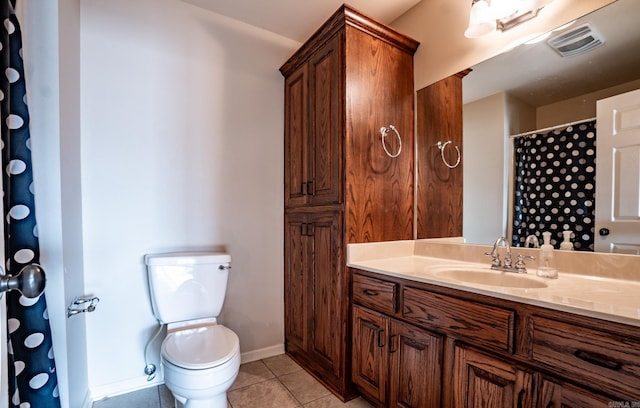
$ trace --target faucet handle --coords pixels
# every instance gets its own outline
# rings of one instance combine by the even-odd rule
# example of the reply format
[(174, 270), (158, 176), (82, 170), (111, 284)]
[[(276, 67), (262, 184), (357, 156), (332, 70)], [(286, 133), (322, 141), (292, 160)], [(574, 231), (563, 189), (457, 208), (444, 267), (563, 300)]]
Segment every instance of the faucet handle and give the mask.
[(494, 267), (500, 267), (501, 265), (501, 261), (498, 253), (496, 252), (498, 251), (493, 251), (489, 252), (485, 252), (484, 255), (487, 256), (491, 256), (492, 258), (491, 266)]
[(518, 259), (515, 265), (516, 271), (518, 273), (525, 273), (527, 272), (526, 267), (524, 260), (535, 260), (535, 257), (533, 256), (518, 254)]

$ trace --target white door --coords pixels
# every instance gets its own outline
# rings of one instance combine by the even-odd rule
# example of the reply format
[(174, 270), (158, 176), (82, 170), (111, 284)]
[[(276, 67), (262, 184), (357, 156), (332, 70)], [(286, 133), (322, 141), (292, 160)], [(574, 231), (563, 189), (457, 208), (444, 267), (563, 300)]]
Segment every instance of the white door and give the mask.
[(640, 89), (623, 94), (597, 101), (596, 201), (595, 214), (595, 250), (601, 252), (627, 253), (640, 255)]
[(86, 337), (86, 318), (83, 314), (67, 319), (66, 308), (76, 296), (84, 294), (81, 191), (80, 128), (80, 1), (18, 1), (24, 8), (19, 16), (22, 27), (26, 69), (31, 126), (32, 150), (36, 206), (40, 244), (40, 260), (47, 273), (46, 299), (53, 341), (57, 375), (62, 408), (73, 408), (89, 406), (89, 379)]

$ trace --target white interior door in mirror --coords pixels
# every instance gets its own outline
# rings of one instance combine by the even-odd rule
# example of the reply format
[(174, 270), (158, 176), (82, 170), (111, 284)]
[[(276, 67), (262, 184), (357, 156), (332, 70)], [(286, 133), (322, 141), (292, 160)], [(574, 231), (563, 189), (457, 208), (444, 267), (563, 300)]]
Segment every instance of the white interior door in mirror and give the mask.
[(596, 204), (596, 227), (595, 251), (635, 254), (640, 255), (640, 89), (597, 101)]

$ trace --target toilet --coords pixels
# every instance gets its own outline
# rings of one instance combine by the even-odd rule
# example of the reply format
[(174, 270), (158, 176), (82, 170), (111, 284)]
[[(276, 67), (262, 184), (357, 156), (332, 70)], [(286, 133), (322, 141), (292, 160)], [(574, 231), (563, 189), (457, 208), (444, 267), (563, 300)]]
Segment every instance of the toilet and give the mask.
[(185, 408), (227, 408), (226, 394), (238, 374), (240, 363), (239, 339), (233, 331), (216, 322), (224, 301), (231, 257), (224, 253), (183, 252), (181, 253), (151, 254), (145, 255), (153, 313), (160, 323), (167, 325), (167, 335), (161, 344), (161, 365), (163, 369), (165, 384), (173, 394), (176, 400), (183, 404)]

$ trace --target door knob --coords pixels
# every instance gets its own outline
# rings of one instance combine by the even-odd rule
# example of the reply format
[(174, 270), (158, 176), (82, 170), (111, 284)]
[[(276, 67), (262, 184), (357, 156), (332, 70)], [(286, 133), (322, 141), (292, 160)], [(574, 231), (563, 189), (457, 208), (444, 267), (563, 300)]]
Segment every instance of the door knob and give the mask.
[(40, 295), (45, 288), (46, 280), (45, 272), (41, 266), (37, 264), (30, 264), (22, 268), (18, 275), (14, 276), (4, 276), (0, 277), (0, 293), (16, 289), (22, 293), (26, 298), (34, 298)]

